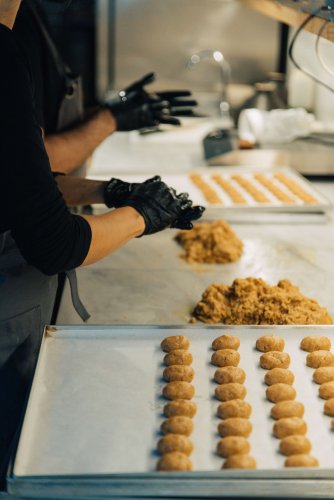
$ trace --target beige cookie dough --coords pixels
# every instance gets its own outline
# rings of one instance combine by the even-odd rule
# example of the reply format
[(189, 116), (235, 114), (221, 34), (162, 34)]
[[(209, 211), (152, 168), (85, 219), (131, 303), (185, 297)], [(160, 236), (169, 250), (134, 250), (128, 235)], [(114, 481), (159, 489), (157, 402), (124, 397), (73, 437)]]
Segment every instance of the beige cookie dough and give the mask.
[(214, 380), (219, 384), (223, 384), (234, 383), (232, 382), (243, 384), (246, 378), (246, 373), (242, 368), (238, 367), (230, 366), (225, 367), (221, 367), (216, 369), (214, 376)]
[(292, 417), (290, 418), (282, 418), (276, 421), (274, 425), (273, 430), (275, 437), (281, 439), (288, 436), (293, 435), (305, 435), (307, 431), (307, 427), (306, 423), (302, 418), (298, 417)]
[(221, 437), (232, 436), (240, 436), (247, 437), (251, 434), (252, 430), (252, 425), (249, 419), (236, 417), (234, 418), (229, 418), (224, 420), (218, 424), (218, 432)]
[(159, 453), (163, 454), (173, 452), (180, 452), (186, 455), (190, 455), (193, 450), (193, 445), (191, 441), (184, 435), (176, 434), (168, 434), (160, 439), (157, 446)]
[(194, 370), (191, 366), (185, 365), (172, 365), (165, 368), (163, 373), (163, 377), (165, 381), (169, 382), (174, 381), (183, 381), (190, 382), (193, 380), (194, 376)]
[(318, 384), (326, 383), (327, 382), (334, 381), (334, 366), (329, 366), (331, 367), (320, 367), (316, 369), (313, 373), (313, 380)]
[(315, 368), (333, 366), (334, 366), (334, 354), (328, 351), (324, 350), (317, 350), (319, 351), (310, 352), (307, 356), (306, 363), (308, 367)]
[(247, 391), (243, 384), (237, 383), (228, 383), (226, 384), (218, 385), (215, 389), (215, 397), (220, 401), (226, 401), (238, 399), (243, 399), (246, 397)]
[(320, 350), (325, 350), (329, 351), (331, 348), (331, 343), (329, 338), (324, 336), (308, 336), (304, 338), (303, 338), (300, 344), (300, 348), (305, 351), (310, 352), (312, 352)]
[(297, 455), (292, 455), (288, 457), (285, 461), (284, 466), (287, 467), (318, 467), (319, 463), (317, 459), (307, 454), (295, 454)]
[(296, 401), (282, 401), (277, 403), (272, 407), (271, 412), (271, 417), (277, 420), (284, 418), (297, 417), (303, 417), (305, 409), (303, 403)]
[(176, 349), (165, 355), (164, 359), (164, 363), (166, 366), (177, 365), (191, 365), (193, 359), (192, 355), (189, 351), (180, 349)]
[(229, 349), (238, 350), (238, 349), (240, 345), (240, 341), (238, 337), (231, 335), (225, 334), (215, 339), (212, 343), (212, 349), (216, 351), (219, 350), (225, 349)]
[(319, 390), (319, 396), (323, 399), (329, 399), (334, 398), (334, 381), (329, 381), (331, 382), (326, 382), (320, 385)]
[(248, 455), (242, 454), (238, 454), (230, 456), (226, 459), (223, 465), (223, 468), (228, 469), (256, 469), (256, 462), (254, 458)]
[(225, 458), (237, 454), (248, 454), (250, 450), (250, 446), (248, 441), (245, 437), (241, 436), (228, 436), (218, 441), (217, 447), (217, 454), (220, 456)]
[(260, 364), (261, 368), (265, 369), (270, 370), (274, 368), (288, 368), (290, 364), (290, 357), (288, 353), (277, 351), (271, 351), (265, 353), (261, 355), (260, 360)]
[(195, 393), (194, 386), (188, 382), (180, 381), (175, 381), (167, 384), (163, 389), (163, 396), (171, 400), (180, 399), (184, 399), (188, 400), (192, 399)]
[(274, 403), (282, 402), (283, 401), (294, 400), (296, 396), (296, 392), (294, 388), (290, 385), (282, 383), (278, 383), (270, 386), (266, 389), (266, 396), (268, 400)]
[(308, 454), (311, 450), (311, 443), (305, 436), (301, 435), (292, 435), (286, 437), (282, 439), (279, 446), (279, 450), (283, 455), (287, 456), (299, 454)]
[(168, 353), (174, 350), (183, 349), (188, 349), (190, 344), (188, 338), (182, 335), (178, 335), (176, 336), (171, 336), (166, 338), (161, 342), (161, 346), (162, 350)]
[(277, 351), (283, 351), (285, 346), (285, 342), (284, 339), (278, 336), (274, 335), (264, 335), (257, 339), (256, 344), (256, 349), (262, 352)]
[(333, 398), (326, 400), (326, 401), (324, 405), (324, 413), (328, 416), (334, 417), (334, 398)]
[(211, 284), (204, 292), (194, 311), (194, 317), (206, 323), (220, 323), (233, 325), (246, 324), (264, 325), (305, 324), (332, 324), (332, 320), (326, 309), (321, 307), (315, 300), (304, 297), (299, 289), (288, 280), (281, 280), (275, 287), (258, 278), (235, 279), (231, 286), (223, 284)]
[(192, 470), (192, 464), (189, 458), (186, 454), (176, 451), (174, 452), (166, 453), (160, 458), (157, 465), (157, 469), (160, 471), (188, 471)]
[(249, 418), (252, 412), (252, 408), (250, 404), (243, 400), (239, 399), (235, 399), (221, 403), (220, 403), (217, 409), (217, 416), (222, 419), (233, 418), (231, 417)]
[(270, 386), (277, 383), (282, 383), (292, 385), (295, 379), (294, 375), (290, 370), (282, 368), (274, 368), (266, 372), (264, 379), (265, 383), (269, 386)]
[(187, 400), (177, 399), (165, 404), (163, 412), (166, 417), (179, 416), (186, 416), (192, 418), (196, 415), (197, 408), (195, 403)]
[(181, 257), (190, 263), (210, 263), (224, 264), (236, 261), (241, 257), (243, 249), (243, 243), (237, 236), (228, 223), (222, 220), (197, 223), (191, 231), (182, 231), (177, 234), (175, 239), (184, 248), (184, 253)]
[(238, 365), (240, 361), (240, 355), (238, 351), (231, 349), (223, 349), (221, 350), (215, 351), (212, 355), (211, 360), (212, 364), (219, 367), (234, 366), (238, 366)]
[(163, 434), (179, 434), (183, 435), (188, 436), (192, 433), (194, 428), (193, 421), (190, 417), (180, 416), (174, 416), (169, 418), (161, 424), (161, 430)]

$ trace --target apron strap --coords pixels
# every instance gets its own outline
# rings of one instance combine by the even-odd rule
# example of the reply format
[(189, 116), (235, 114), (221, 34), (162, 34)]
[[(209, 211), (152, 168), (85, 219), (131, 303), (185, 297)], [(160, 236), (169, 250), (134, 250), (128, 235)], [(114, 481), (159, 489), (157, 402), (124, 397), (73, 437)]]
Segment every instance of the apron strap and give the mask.
[(82, 321), (86, 322), (90, 317), (90, 315), (83, 304), (79, 296), (77, 278), (75, 269), (70, 271), (66, 271), (65, 274), (69, 281), (71, 293), (72, 302), (75, 309), (78, 314), (82, 320)]

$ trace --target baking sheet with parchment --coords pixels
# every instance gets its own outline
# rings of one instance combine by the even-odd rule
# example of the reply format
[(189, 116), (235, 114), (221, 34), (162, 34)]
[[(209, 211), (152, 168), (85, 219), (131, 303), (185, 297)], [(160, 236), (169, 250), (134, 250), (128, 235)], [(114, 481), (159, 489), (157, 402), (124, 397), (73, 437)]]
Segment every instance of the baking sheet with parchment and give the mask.
[(197, 414), (194, 419), (194, 432), (190, 437), (194, 444), (192, 458), (194, 471), (218, 471), (224, 462), (215, 452), (218, 439), (216, 410), (219, 403), (214, 397), (215, 384), (213, 378), (215, 367), (210, 364), (212, 339), (227, 332), (239, 337), (241, 344), (239, 350), (241, 357), (240, 365), (246, 372), (247, 401), (253, 406), (252, 419), (253, 431), (250, 437), (251, 453), (257, 461), (258, 469), (282, 470), (284, 459), (278, 452), (279, 441), (272, 434), (274, 420), (270, 418), (271, 403), (265, 397), (264, 370), (259, 367), (260, 352), (255, 350), (256, 339), (265, 334), (277, 334), (285, 339), (285, 350), (291, 357), (290, 368), (295, 376), (296, 399), (305, 405), (305, 420), (308, 426), (308, 437), (313, 445), (312, 454), (319, 459), (321, 469), (334, 469), (334, 434), (330, 427), (330, 418), (323, 414), (324, 401), (318, 397), (318, 385), (312, 382), (313, 369), (306, 367), (306, 353), (299, 348), (300, 340), (307, 335), (328, 335), (334, 347), (334, 326), (318, 327), (225, 327), (217, 328), (196, 325), (192, 327), (116, 326), (59, 327), (45, 336), (22, 430), (14, 467), (14, 476), (130, 473), (155, 471), (158, 456), (156, 446), (160, 435), (159, 428), (163, 420), (162, 410), (167, 401), (161, 395), (165, 383), (161, 378), (164, 367), (160, 341), (167, 336), (181, 334), (187, 335), (194, 360), (196, 394), (194, 400), (197, 405)]

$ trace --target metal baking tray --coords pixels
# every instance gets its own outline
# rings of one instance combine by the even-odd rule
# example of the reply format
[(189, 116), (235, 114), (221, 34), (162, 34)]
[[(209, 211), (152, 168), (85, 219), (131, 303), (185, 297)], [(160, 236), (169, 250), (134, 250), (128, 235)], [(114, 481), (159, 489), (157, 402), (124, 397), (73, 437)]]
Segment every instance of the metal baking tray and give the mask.
[[(260, 214), (277, 213), (308, 214), (325, 213), (331, 209), (331, 202), (306, 179), (290, 167), (282, 167), (270, 169), (264, 169), (252, 167), (226, 167), (204, 168), (180, 174), (162, 174), (162, 180), (175, 188), (177, 192), (186, 191), (194, 203), (207, 207), (206, 218), (228, 217), (230, 212), (234, 218), (244, 216), (244, 214), (256, 213)], [(288, 190), (285, 185), (277, 181), (273, 176), (279, 173), (283, 173), (316, 199), (317, 203), (311, 204), (305, 203)], [(192, 181), (190, 177), (193, 174), (199, 175), (216, 193), (222, 201), (222, 204), (213, 204), (208, 202), (201, 191)], [(284, 203), (277, 198), (265, 187), (253, 177), (257, 174), (261, 174), (267, 179), (271, 181), (282, 191), (295, 200), (292, 204)], [(232, 179), (232, 175), (239, 175), (247, 180), (270, 200), (268, 203), (260, 203), (254, 200), (248, 192)], [(234, 203), (226, 192), (212, 180), (212, 176), (217, 174), (233, 186), (247, 201), (243, 204)], [(152, 175), (128, 175), (113, 175), (129, 182), (142, 182)]]
[[(33, 384), (21, 432), (18, 446), (7, 481), (9, 493), (26, 497), (45, 498), (85, 497), (92, 498), (149, 497), (210, 497), (255, 496), (259, 498), (278, 496), (282, 498), (331, 498), (334, 490), (334, 435), (330, 428), (330, 418), (323, 414), (323, 401), (318, 396), (318, 386), (312, 382), (312, 369), (306, 367), (306, 353), (299, 349), (300, 340), (305, 336), (321, 334), (329, 336), (334, 346), (334, 326), (282, 326), (278, 327), (210, 326), (77, 326), (46, 327)], [(165, 401), (161, 396), (164, 383), (161, 377), (163, 369), (163, 353), (160, 348), (160, 341), (166, 337), (180, 332), (188, 336), (194, 360), (197, 414), (194, 420), (195, 428), (191, 438), (195, 447), (192, 459), (194, 470), (190, 472), (161, 473), (155, 470), (158, 457), (156, 449)], [(240, 338), (241, 367), (246, 371), (247, 400), (253, 407), (252, 421), (253, 431), (250, 437), (251, 452), (258, 464), (257, 470), (222, 470), (223, 459), (216, 455), (215, 450), (218, 439), (216, 410), (218, 403), (214, 396), (215, 384), (212, 379), (215, 367), (210, 364), (212, 340), (225, 332), (231, 332)], [(278, 453), (279, 441), (272, 436), (273, 421), (269, 415), (272, 404), (265, 399), (264, 370), (259, 367), (260, 353), (254, 347), (257, 338), (265, 333), (278, 334), (286, 340), (285, 351), (291, 355), (291, 369), (296, 377), (294, 385), (298, 400), (304, 403), (309, 438), (313, 446), (312, 454), (318, 458), (321, 467), (309, 469), (283, 469), (284, 457)]]

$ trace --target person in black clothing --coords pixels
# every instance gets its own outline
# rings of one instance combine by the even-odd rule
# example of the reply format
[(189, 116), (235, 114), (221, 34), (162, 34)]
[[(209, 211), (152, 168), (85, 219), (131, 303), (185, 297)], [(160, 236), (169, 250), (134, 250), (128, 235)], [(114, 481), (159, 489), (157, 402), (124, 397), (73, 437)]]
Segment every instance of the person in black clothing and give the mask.
[[(34, 82), (13, 34), (12, 29), (21, 0), (0, 0), (0, 244), (0, 474), (2, 478), (12, 439), (17, 428), (24, 401), (33, 373), (44, 325), (49, 323), (56, 289), (56, 274), (62, 271), (71, 273), (76, 267), (93, 263), (114, 251), (134, 237), (154, 233), (169, 227), (188, 229), (192, 227), (192, 220), (198, 219), (203, 211), (202, 207), (193, 207), (186, 193), (179, 194), (162, 182), (157, 176), (143, 183), (131, 184), (115, 179), (105, 183), (93, 182), (85, 192), (89, 202), (100, 201), (115, 209), (100, 216), (79, 216), (70, 212), (52, 174), (36, 112)], [(109, 110), (103, 110), (105, 120), (111, 119)]]

